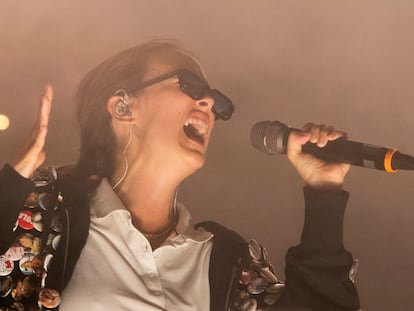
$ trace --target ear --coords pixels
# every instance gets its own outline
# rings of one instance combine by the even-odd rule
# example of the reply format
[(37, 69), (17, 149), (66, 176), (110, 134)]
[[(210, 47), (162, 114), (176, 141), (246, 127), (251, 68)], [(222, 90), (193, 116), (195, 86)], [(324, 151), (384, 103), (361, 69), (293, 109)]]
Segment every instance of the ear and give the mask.
[(107, 110), (113, 120), (124, 121), (129, 121), (127, 122), (133, 121), (134, 117), (131, 111), (128, 100), (128, 96), (125, 94), (124, 96), (116, 95), (111, 96), (108, 100), (107, 103)]

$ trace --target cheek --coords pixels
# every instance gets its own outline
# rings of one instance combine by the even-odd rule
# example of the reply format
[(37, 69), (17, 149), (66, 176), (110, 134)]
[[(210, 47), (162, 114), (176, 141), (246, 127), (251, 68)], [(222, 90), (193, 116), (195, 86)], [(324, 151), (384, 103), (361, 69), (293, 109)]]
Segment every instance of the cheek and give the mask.
[(183, 124), (183, 111), (175, 110), (165, 110), (161, 112), (154, 115), (153, 122), (157, 122), (158, 126), (163, 128), (167, 131), (171, 132), (175, 132), (176, 129), (182, 128)]
[(185, 119), (184, 121), (184, 116), (186, 111), (185, 108), (185, 104), (182, 103), (179, 105), (171, 103), (166, 103), (167, 107), (160, 108), (154, 115), (154, 119), (158, 119), (156, 120), (162, 124), (160, 125), (168, 126), (172, 130), (175, 128), (180, 128), (183, 126)]
[(155, 131), (154, 135), (163, 135), (163, 137), (170, 137), (179, 134), (183, 127), (185, 120), (185, 115), (191, 107), (191, 100), (184, 94), (177, 90), (174, 85), (174, 89), (166, 89), (157, 93), (157, 96), (148, 96), (142, 97), (138, 104), (140, 106), (137, 110), (138, 115), (137, 118), (137, 124), (143, 131), (147, 131), (151, 128), (151, 133), (154, 129)]
[(176, 92), (168, 91), (162, 93), (158, 96), (157, 100), (152, 100), (154, 101), (148, 103), (146, 110), (151, 111), (152, 116), (159, 115), (160, 120), (161, 119), (169, 120), (167, 119), (172, 118), (182, 115), (186, 109), (187, 103), (185, 100), (186, 98), (180, 93), (176, 94)]

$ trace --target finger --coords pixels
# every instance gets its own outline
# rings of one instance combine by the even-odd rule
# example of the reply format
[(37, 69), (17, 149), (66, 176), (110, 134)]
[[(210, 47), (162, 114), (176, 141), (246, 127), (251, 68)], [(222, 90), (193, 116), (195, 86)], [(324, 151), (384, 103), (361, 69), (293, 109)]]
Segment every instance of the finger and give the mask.
[(39, 110), (37, 120), (35, 124), (34, 128), (32, 132), (32, 144), (31, 148), (34, 148), (36, 152), (40, 152), (43, 148), (45, 141), (48, 128), (49, 119), (51, 108), (53, 96), (53, 89), (50, 84), (46, 85), (44, 93), (40, 100)]
[(314, 123), (309, 122), (305, 124), (302, 128), (302, 132), (310, 132), (311, 129), (314, 125)]
[(302, 146), (308, 142), (310, 137), (310, 133), (291, 132), (288, 139), (287, 150), (288, 159), (289, 158), (293, 158), (302, 153)]
[(310, 142), (315, 144), (319, 147), (325, 147), (329, 140), (330, 141), (342, 137), (347, 135), (343, 132), (336, 131), (334, 127), (329, 125), (321, 124), (317, 125), (313, 123), (309, 130), (311, 134)]
[(327, 137), (329, 141), (339, 139), (337, 138), (342, 138), (347, 139), (348, 136), (346, 132), (340, 131), (336, 131), (336, 130), (332, 132), (327, 136)]
[(321, 125), (320, 127), (319, 136), (316, 143), (318, 147), (324, 147), (327, 143), (329, 140), (329, 138), (335, 131), (334, 127), (330, 126)]
[(321, 124), (307, 123), (302, 128), (302, 132), (307, 132), (311, 133), (309, 141), (316, 144), (320, 147), (324, 147), (330, 141), (335, 140), (339, 138), (347, 138), (347, 134), (342, 131), (337, 131), (333, 126)]
[(324, 124), (320, 124), (320, 125), (313, 124), (313, 125), (310, 130), (311, 135), (310, 140), (311, 143), (318, 143), (319, 138), (323, 135), (323, 130), (325, 126)]
[(309, 142), (314, 143), (316, 143), (318, 139), (319, 135), (319, 129), (320, 125), (317, 125), (313, 123), (309, 122), (310, 123), (306, 123), (302, 128), (302, 132), (306, 133), (310, 133), (310, 135)]
[(43, 95), (41, 98), (39, 111), (38, 120), (39, 127), (46, 126), (47, 126), (49, 119), (51, 108), (53, 97), (53, 89), (51, 85), (47, 84)]

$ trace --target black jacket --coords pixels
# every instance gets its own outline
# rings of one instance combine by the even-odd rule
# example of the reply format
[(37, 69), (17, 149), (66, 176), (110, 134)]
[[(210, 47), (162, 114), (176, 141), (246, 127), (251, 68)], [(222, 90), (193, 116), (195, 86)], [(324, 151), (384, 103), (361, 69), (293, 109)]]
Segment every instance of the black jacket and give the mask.
[[(356, 287), (349, 277), (349, 272), (353, 263), (352, 255), (344, 249), (342, 235), (344, 210), (348, 199), (348, 193), (334, 194), (321, 193), (305, 188), (305, 221), (300, 244), (289, 249), (286, 256), (286, 286), (279, 299), (265, 310), (301, 310), (302, 306), (312, 310), (359, 310), (359, 301)], [(88, 235), (89, 225), (89, 199), (82, 186), (68, 173), (58, 177), (58, 189), (63, 197), (63, 207), (59, 212), (63, 222), (62, 236), (51, 263), (46, 281), (47, 287), (63, 290), (69, 281)], [(217, 311), (228, 310), (235, 298), (241, 273), (248, 261), (249, 252), (247, 243), (239, 234), (213, 222), (205, 222), (197, 225), (203, 227), (214, 234), (213, 247), (210, 260), (209, 280), (210, 284), (211, 310)], [(17, 173), (7, 164), (0, 172), (0, 213), (1, 217), (0, 234), (0, 254), (4, 254), (15, 240), (17, 232), (12, 230), (28, 196), (34, 189), (34, 184)], [(44, 220), (50, 219), (45, 215)]]

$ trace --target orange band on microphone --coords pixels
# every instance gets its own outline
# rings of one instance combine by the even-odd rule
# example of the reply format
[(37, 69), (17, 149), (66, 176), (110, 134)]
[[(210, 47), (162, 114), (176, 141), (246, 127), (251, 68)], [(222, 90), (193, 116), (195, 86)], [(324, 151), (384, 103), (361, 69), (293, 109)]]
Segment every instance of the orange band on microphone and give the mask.
[(386, 172), (388, 172), (393, 173), (397, 171), (393, 169), (391, 164), (393, 155), (394, 155), (397, 150), (395, 149), (391, 149), (387, 151), (384, 158), (384, 168)]

